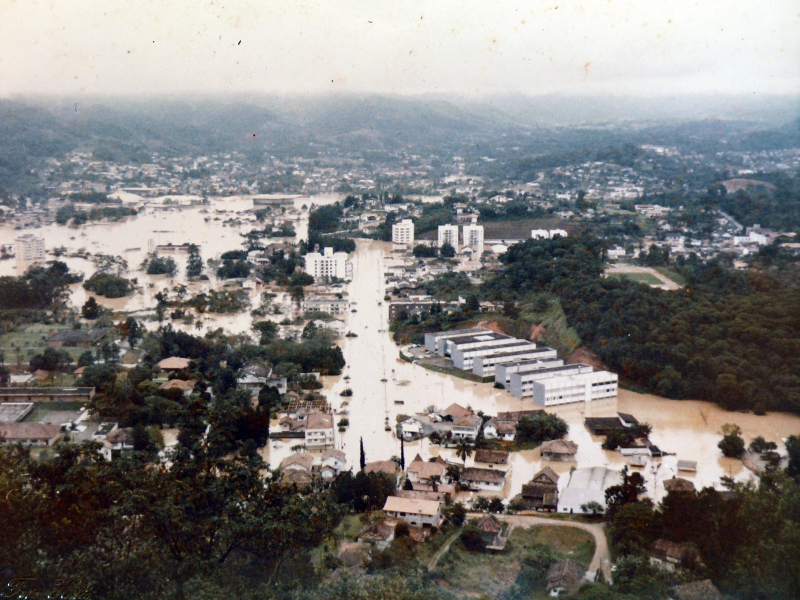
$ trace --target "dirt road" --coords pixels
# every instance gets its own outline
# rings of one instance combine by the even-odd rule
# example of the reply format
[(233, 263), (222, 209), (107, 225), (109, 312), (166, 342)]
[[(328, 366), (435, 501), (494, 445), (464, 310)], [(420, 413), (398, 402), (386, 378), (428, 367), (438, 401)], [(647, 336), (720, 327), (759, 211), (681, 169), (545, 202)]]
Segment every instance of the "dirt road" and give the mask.
[[(610, 557), (608, 545), (603, 523), (594, 524), (552, 519), (544, 517), (529, 515), (496, 515), (498, 519), (502, 520), (515, 527), (528, 528), (532, 526), (573, 527), (589, 532), (593, 536), (595, 543), (595, 551), (588, 568), (587, 577), (593, 580), (598, 570), (602, 571), (605, 581), (612, 582), (612, 575)], [(485, 515), (479, 513), (469, 513), (468, 518), (480, 518)], [(442, 549), (446, 552), (445, 546), (449, 547), (450, 539)]]

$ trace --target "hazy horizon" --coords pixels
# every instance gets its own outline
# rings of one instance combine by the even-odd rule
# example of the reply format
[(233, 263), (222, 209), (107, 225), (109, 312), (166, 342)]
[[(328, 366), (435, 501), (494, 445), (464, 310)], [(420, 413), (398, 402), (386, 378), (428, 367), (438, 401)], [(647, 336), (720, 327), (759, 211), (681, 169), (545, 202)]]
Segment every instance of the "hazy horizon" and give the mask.
[(800, 18), (795, 1), (779, 0), (760, 6), (746, 0), (731, 0), (721, 9), (718, 1), (656, 1), (612, 0), (602, 3), (500, 1), (468, 4), (460, 2), (311, 2), (303, 4), (279, 0), (266, 3), (238, 2), (222, 6), (212, 2), (111, 0), (100, 5), (83, 0), (69, 0), (58, 3), (4, 3), (0, 10), (0, 95), (137, 96), (185, 94), (251, 94), (272, 96), (306, 94), (447, 95), (481, 99), (498, 94), (641, 97), (646, 98), (714, 94), (774, 97), (800, 94)]

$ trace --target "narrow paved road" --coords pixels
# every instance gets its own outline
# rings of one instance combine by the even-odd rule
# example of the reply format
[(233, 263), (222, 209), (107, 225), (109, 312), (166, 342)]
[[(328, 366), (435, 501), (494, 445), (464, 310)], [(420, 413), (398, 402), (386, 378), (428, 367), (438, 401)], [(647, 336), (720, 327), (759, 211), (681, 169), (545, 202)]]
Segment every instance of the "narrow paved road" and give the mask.
[[(604, 525), (600, 523), (594, 524), (552, 519), (544, 517), (529, 515), (496, 515), (498, 519), (505, 521), (511, 526), (526, 528), (534, 526), (575, 527), (588, 532), (594, 537), (595, 545), (595, 552), (588, 568), (588, 574), (594, 575), (600, 569), (606, 581), (611, 582), (612, 577), (610, 557)], [(479, 518), (486, 516), (481, 513), (469, 513), (468, 518)], [(446, 552), (445, 546), (449, 547), (450, 540), (439, 552)]]

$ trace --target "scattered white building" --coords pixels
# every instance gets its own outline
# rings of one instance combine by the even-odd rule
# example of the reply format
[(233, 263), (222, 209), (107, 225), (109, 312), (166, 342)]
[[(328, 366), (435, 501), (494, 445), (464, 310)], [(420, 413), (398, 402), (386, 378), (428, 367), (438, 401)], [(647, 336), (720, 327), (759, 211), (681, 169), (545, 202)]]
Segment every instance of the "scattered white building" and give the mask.
[(482, 418), (476, 415), (468, 415), (454, 421), (452, 428), (452, 435), (455, 440), (466, 440), (475, 441), (480, 431), (482, 423)]
[(463, 241), (463, 245), (470, 248), (479, 254), (483, 252), (484, 240), (484, 227), (481, 225), (475, 225), (472, 224), (468, 225), (464, 225), (462, 229)]
[(18, 261), (22, 261), (31, 262), (45, 259), (45, 240), (32, 234), (28, 233), (17, 237), (15, 241), (15, 252)]
[(344, 452), (337, 449), (331, 448), (326, 450), (321, 459), (320, 474), (323, 480), (328, 480), (332, 479), (345, 470), (347, 466), (346, 456)]
[(532, 229), (531, 232), (531, 239), (553, 239), (557, 237), (567, 237), (569, 233), (565, 230), (561, 229), (554, 229), (550, 230), (542, 229)]
[(333, 315), (345, 315), (349, 307), (349, 301), (334, 294), (316, 295), (305, 297), (302, 304), (304, 312), (313, 312), (317, 311), (326, 312)]
[(652, 218), (664, 216), (670, 213), (672, 208), (665, 207), (658, 205), (642, 204), (638, 204), (634, 206), (636, 212), (645, 216)]
[(410, 219), (404, 219), (400, 222), (392, 225), (392, 242), (396, 244), (410, 245), (414, 243), (414, 222)]
[(333, 248), (324, 248), (322, 254), (315, 252), (310, 252), (305, 255), (305, 268), (306, 272), (314, 277), (316, 282), (328, 281), (334, 278), (343, 279), (352, 279), (352, 264), (347, 258), (347, 254), (343, 252), (338, 252), (334, 253)]
[(334, 445), (334, 430), (333, 415), (326, 413), (319, 412), (308, 415), (306, 420), (305, 437), (306, 446), (309, 448), (326, 448)]
[(616, 246), (607, 250), (607, 254), (608, 258), (612, 260), (616, 260), (622, 258), (626, 256), (626, 250), (620, 246)]
[(440, 225), (438, 228), (438, 246), (441, 247), (446, 243), (450, 244), (453, 248), (457, 250), (459, 249), (458, 242), (459, 237), (457, 225)]
[(400, 428), (402, 437), (407, 440), (412, 440), (422, 435), (423, 431), (423, 427), (421, 422), (414, 418), (409, 418), (401, 423)]

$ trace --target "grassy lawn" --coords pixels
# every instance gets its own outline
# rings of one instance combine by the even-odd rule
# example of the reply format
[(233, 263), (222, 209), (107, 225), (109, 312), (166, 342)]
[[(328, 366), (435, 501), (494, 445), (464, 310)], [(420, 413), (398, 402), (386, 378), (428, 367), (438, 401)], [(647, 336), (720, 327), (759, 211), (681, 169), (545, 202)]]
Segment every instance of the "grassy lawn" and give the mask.
[(482, 378), (472, 373), (453, 368), (442, 367), (440, 366), (428, 364), (424, 362), (417, 362), (416, 364), (426, 369), (433, 371), (476, 382), (483, 382)]
[(620, 279), (625, 278), (639, 283), (643, 283), (649, 285), (663, 285), (662, 281), (650, 273), (611, 273), (607, 277)]
[(686, 278), (671, 269), (667, 267), (662, 266), (660, 267), (654, 267), (660, 274), (673, 281), (679, 285), (684, 286), (687, 282)]
[(37, 324), (24, 327), (16, 331), (10, 332), (5, 334), (0, 337), (0, 346), (7, 350), (15, 347), (26, 348), (30, 347), (39, 348), (45, 348), (50, 329), (57, 330), (66, 329), (70, 328), (62, 325), (50, 325)]
[[(54, 324), (50, 325), (42, 324), (25, 325), (18, 330), (0, 335), (0, 350), (4, 350), (6, 362), (12, 362), (17, 360), (16, 347), (21, 349), (23, 363), (27, 365), (30, 355), (39, 353), (47, 347), (47, 341), (51, 331), (71, 329), (69, 325)], [(65, 347), (59, 349), (67, 352), (74, 362), (87, 348)]]
[[(529, 529), (517, 528), (513, 531), (503, 552), (495, 554), (467, 551), (459, 541), (454, 542), (449, 551), (441, 560), (434, 573), (441, 586), (458, 595), (497, 598), (503, 597), (507, 591), (514, 583), (520, 571), (523, 559), (534, 549), (543, 545), (549, 546), (562, 559), (571, 559), (587, 566), (594, 552), (594, 542), (590, 533), (574, 528), (548, 527), (536, 527)], [(531, 590), (531, 597), (544, 597), (543, 585), (541, 590)]]
[(354, 541), (359, 531), (365, 526), (360, 520), (361, 515), (348, 515), (343, 518), (341, 522), (334, 530), (333, 534), (334, 538), (326, 540), (310, 552), (312, 562), (317, 569), (321, 566), (326, 549), (336, 555), (340, 543), (344, 540)]

